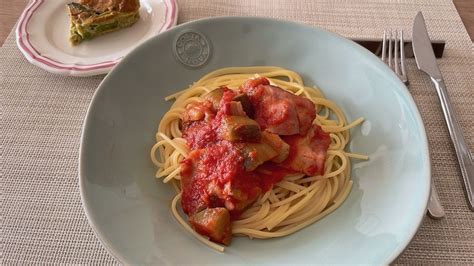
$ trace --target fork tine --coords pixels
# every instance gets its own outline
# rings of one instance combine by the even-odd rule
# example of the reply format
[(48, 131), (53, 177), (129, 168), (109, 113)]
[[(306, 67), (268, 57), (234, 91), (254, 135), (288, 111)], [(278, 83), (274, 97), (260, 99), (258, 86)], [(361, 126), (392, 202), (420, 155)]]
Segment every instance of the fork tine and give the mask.
[(394, 29), (396, 30), (388, 29), (390, 30), (384, 30), (382, 43), (382, 47), (381, 60), (392, 69), (401, 81), (408, 85), (408, 78), (406, 72), (406, 59), (405, 55), (404, 46), (403, 30)]
[(406, 57), (405, 59), (404, 45), (403, 30), (401, 30), (400, 35), (400, 42), (401, 64), (401, 72), (404, 79), (408, 79), (406, 77), (406, 70), (405, 63)]
[(391, 68), (393, 68), (392, 63), (392, 58), (393, 60), (392, 53), (392, 32), (390, 29), (388, 39), (388, 66)]
[(401, 73), (400, 74), (399, 56), (399, 51), (398, 34), (398, 30), (395, 30), (394, 35), (395, 35), (394, 38), (394, 70), (396, 74), (400, 75)]
[(383, 36), (382, 47), (382, 51), (381, 58), (383, 62), (386, 62), (386, 57), (387, 43), (386, 45), (387, 40), (386, 31), (384, 30)]

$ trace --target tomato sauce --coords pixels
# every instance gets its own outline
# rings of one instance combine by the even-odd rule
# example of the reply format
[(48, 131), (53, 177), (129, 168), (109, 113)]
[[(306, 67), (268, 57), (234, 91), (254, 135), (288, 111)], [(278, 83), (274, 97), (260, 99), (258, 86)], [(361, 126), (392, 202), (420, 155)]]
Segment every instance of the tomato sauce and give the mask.
[[(297, 97), (286, 92), (279, 88), (271, 86), (255, 90), (249, 96), (254, 108), (256, 117), (247, 117), (253, 119), (258, 123), (257, 130), (264, 130), (266, 126), (276, 131), (285, 132), (284, 137), (274, 132), (272, 136), (289, 147), (288, 157), (281, 163), (276, 163), (271, 161), (273, 154), (258, 161), (271, 147), (264, 143), (252, 144), (224, 138), (225, 130), (229, 130), (224, 123), (231, 116), (237, 116), (232, 110), (233, 99), (237, 96), (234, 91), (224, 88), (220, 100), (213, 105), (210, 101), (199, 103), (194, 103), (186, 117), (199, 118), (194, 120), (189, 119), (181, 125), (184, 138), (192, 151), (181, 163), (181, 177), (182, 197), (181, 202), (183, 210), (190, 217), (204, 210), (223, 207), (229, 212), (231, 220), (235, 220), (263, 193), (269, 190), (286, 176), (295, 173), (322, 173), (326, 154), (330, 141), (329, 135), (318, 126), (311, 126), (315, 115), (306, 115), (311, 112), (315, 114), (314, 104), (290, 98)], [(194, 221), (196, 230), (211, 237), (214, 224), (202, 219), (201, 223)], [(245, 91), (254, 86), (269, 86), (268, 79), (263, 78), (246, 82), (241, 89)], [(269, 94), (278, 96), (270, 99), (277, 99), (273, 106), (271, 100), (264, 101), (254, 104), (259, 99)], [(245, 168), (249, 160), (255, 163), (255, 168)], [(306, 162), (302, 158), (309, 154), (310, 161)], [(270, 152), (277, 154), (286, 154), (275, 152), (276, 148)], [(267, 145), (264, 149), (257, 145)], [(260, 147), (254, 150), (249, 147)], [(285, 108), (292, 107), (290, 111)], [(217, 104), (219, 108), (215, 111)], [(251, 171), (245, 169), (256, 169)]]
[[(222, 124), (222, 120), (224, 116), (229, 115), (230, 109), (230, 103), (235, 95), (237, 94), (228, 88), (224, 88), (223, 96), (221, 100), (219, 109), (215, 116), (208, 119), (210, 120), (201, 120), (197, 121), (189, 122), (183, 125), (183, 137), (186, 141), (191, 150), (200, 149), (214, 143), (219, 140), (220, 126)], [(213, 113), (212, 107), (207, 102), (201, 104), (200, 108), (205, 110), (206, 113)]]
[(275, 184), (281, 181), (286, 176), (297, 172), (284, 168), (279, 164), (270, 162), (266, 162), (260, 166), (255, 170), (260, 177), (260, 183), (259, 185), (263, 192), (270, 190), (273, 186)]
[(291, 136), (283, 136), (284, 141), (289, 144), (290, 148), (289, 154), (286, 160), (281, 163), (285, 168), (310, 175), (323, 174), (326, 155), (328, 149), (331, 142), (329, 134), (323, 131), (320, 126), (314, 124), (306, 136), (295, 135)]

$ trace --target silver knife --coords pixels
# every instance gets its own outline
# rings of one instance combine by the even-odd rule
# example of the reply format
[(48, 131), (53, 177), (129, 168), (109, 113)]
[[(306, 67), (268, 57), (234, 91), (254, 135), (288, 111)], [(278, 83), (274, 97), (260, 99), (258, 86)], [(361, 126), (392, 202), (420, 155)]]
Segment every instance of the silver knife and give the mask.
[(462, 132), (462, 130), (457, 120), (451, 103), (447, 91), (443, 78), (437, 65), (436, 61), (422, 13), (419, 11), (414, 20), (413, 29), (413, 47), (415, 58), (418, 68), (428, 74), (433, 82), (439, 97), (444, 115), (450, 135), (458, 160), (464, 183), (469, 206), (472, 211), (474, 211), (474, 167), (473, 156), (470, 151)]

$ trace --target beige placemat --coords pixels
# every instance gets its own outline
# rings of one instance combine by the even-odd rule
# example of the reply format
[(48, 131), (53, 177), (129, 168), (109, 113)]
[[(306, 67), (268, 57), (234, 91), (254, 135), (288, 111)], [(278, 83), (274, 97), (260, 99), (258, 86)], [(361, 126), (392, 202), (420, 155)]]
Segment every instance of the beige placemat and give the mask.
[[(12, 33), (0, 49), (1, 119), (1, 226), (2, 264), (50, 263), (82, 264), (117, 263), (100, 243), (89, 226), (81, 205), (78, 187), (78, 171), (77, 167), (80, 132), (84, 116), (94, 91), (103, 77), (83, 78), (65, 77), (48, 73), (28, 63), (17, 49)], [(294, 1), (250, 0), (240, 1), (230, 0), (179, 0), (179, 21), (183, 22), (210, 16), (262, 16), (294, 21), (328, 29), (348, 37), (379, 37), (385, 28), (403, 28), (410, 36), (412, 20), (418, 10), (423, 11), (432, 38), (446, 40), (447, 44), (444, 59), (438, 60), (454, 105), (471, 150), (474, 150), (474, 113), (473, 46), (451, 0), (386, 1), (378, 0), (351, 1), (309, 0)], [(445, 219), (438, 221), (425, 219), (418, 233), (408, 248), (396, 262), (401, 263), (474, 263), (474, 213), (468, 210), (463, 193), (460, 174), (436, 94), (426, 76), (417, 71), (413, 60), (409, 60), (410, 88), (421, 112), (427, 129), (431, 151), (434, 179), (447, 214)]]

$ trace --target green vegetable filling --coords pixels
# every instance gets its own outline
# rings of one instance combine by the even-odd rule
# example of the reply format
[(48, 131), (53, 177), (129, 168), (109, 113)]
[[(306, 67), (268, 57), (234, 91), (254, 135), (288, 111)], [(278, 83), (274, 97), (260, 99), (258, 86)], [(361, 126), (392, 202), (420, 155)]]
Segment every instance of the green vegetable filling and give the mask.
[[(105, 24), (99, 24), (87, 23), (86, 21), (76, 22), (71, 22), (70, 33), (70, 41), (74, 44), (78, 44), (83, 40), (87, 40), (104, 34), (113, 31), (133, 25), (139, 18), (139, 13), (123, 13), (111, 18), (102, 22)], [(97, 17), (107, 18), (109, 16), (114, 16), (109, 12), (105, 12), (101, 14), (97, 14)], [(82, 6), (71, 5), (70, 7), (72, 7), (77, 9)]]

